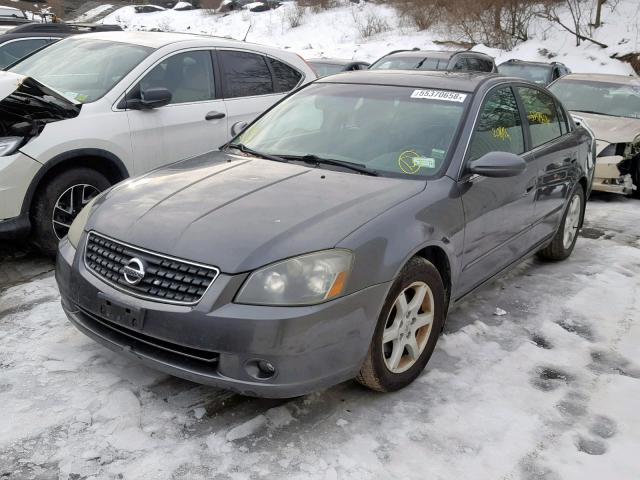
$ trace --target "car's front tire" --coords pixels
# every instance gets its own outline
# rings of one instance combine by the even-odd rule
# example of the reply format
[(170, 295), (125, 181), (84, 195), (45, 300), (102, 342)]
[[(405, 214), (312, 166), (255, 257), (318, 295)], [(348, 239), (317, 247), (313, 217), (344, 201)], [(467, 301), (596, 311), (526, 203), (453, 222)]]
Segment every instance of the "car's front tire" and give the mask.
[(441, 275), (433, 264), (421, 257), (413, 257), (403, 269), (392, 286), (379, 316), (377, 324), (367, 355), (356, 380), (371, 389), (383, 392), (395, 391), (408, 385), (419, 375), (426, 365), (433, 352), (444, 323), (446, 302), (445, 291)]
[(568, 205), (564, 213), (560, 226), (552, 240), (547, 246), (539, 251), (538, 255), (541, 259), (555, 261), (564, 260), (570, 256), (575, 246), (577, 240), (585, 209), (585, 194), (582, 186), (578, 183), (574, 188), (569, 199)]
[(634, 171), (632, 175), (632, 181), (636, 188), (631, 192), (631, 197), (636, 199), (640, 199), (640, 155), (635, 160)]
[(55, 256), (59, 240), (66, 235), (73, 219), (88, 202), (98, 194), (111, 186), (110, 182), (103, 174), (92, 169), (79, 167), (67, 170), (55, 176), (39, 189), (32, 208), (32, 242), (44, 255)]

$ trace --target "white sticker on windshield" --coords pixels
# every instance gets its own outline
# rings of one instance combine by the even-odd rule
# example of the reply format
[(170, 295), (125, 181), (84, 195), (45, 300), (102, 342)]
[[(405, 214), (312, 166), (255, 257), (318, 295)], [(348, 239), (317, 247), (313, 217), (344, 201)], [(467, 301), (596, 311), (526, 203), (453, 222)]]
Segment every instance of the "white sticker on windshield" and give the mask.
[(426, 157), (414, 157), (413, 161), (414, 165), (418, 165), (421, 167), (433, 169), (435, 168), (435, 160), (434, 158)]
[(440, 90), (414, 90), (412, 94), (411, 93), (411, 98), (417, 98), (446, 101), (462, 103), (467, 98), (467, 94), (452, 91)]

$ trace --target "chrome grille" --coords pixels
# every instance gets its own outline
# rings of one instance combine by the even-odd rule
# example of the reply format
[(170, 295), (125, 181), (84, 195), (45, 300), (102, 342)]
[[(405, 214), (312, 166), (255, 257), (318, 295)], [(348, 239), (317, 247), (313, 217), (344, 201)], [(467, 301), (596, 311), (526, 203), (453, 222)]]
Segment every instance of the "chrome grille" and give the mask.
[[(219, 273), (218, 268), (197, 264), (187, 261), (166, 256), (123, 243), (91, 231), (88, 236), (85, 251), (85, 265), (93, 274), (117, 288), (139, 297), (167, 303), (184, 304), (196, 304), (202, 297)], [(124, 271), (125, 267), (134, 257), (143, 263), (145, 272), (144, 276), (138, 284), (134, 285), (125, 280)]]

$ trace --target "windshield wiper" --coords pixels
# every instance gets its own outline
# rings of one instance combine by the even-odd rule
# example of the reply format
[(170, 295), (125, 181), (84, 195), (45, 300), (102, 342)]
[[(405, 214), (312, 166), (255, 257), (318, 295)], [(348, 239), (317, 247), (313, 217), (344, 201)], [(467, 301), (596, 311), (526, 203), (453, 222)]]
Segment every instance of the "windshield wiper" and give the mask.
[(365, 175), (376, 176), (380, 174), (375, 170), (371, 169), (365, 165), (351, 162), (320, 157), (314, 154), (308, 154), (302, 156), (286, 155), (282, 157), (288, 160), (301, 161), (306, 163), (313, 164), (317, 166), (322, 165), (331, 165), (346, 168), (360, 173)]
[(244, 153), (257, 157), (270, 160), (275, 161), (286, 163), (289, 161), (284, 158), (278, 156), (265, 153), (254, 150), (241, 143), (237, 144), (232, 143), (224, 146), (224, 148), (233, 148), (239, 150)]

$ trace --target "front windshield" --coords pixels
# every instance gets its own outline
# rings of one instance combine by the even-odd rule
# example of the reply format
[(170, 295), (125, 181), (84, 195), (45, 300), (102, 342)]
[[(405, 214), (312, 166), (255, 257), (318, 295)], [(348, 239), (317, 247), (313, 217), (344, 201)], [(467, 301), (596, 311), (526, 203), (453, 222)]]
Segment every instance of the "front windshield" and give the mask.
[(621, 84), (581, 80), (560, 80), (552, 85), (550, 89), (560, 100), (567, 109), (573, 111), (631, 118), (640, 118), (640, 82), (635, 85)]
[(394, 56), (386, 59), (382, 59), (370, 67), (370, 69), (379, 69), (410, 70), (425, 70), (429, 71), (440, 70), (446, 70), (448, 63), (448, 59), (443, 59), (424, 57), (398, 57)]
[(500, 74), (518, 77), (534, 82), (541, 85), (547, 85), (551, 80), (551, 72), (552, 70), (550, 66), (529, 65), (513, 64), (502, 64), (497, 67)]
[(234, 142), (263, 153), (284, 157), (302, 157), (307, 155), (359, 164), (383, 174), (418, 177), (436, 175), (442, 168), (471, 95), (453, 91), (372, 85), (316, 83), (306, 88), (282, 102), (242, 133)]
[(81, 103), (87, 103), (97, 100), (104, 95), (138, 64), (154, 50), (140, 45), (100, 40), (84, 39), (79, 37), (63, 40), (27, 58), (8, 70), (33, 78), (59, 92), (71, 100)]

